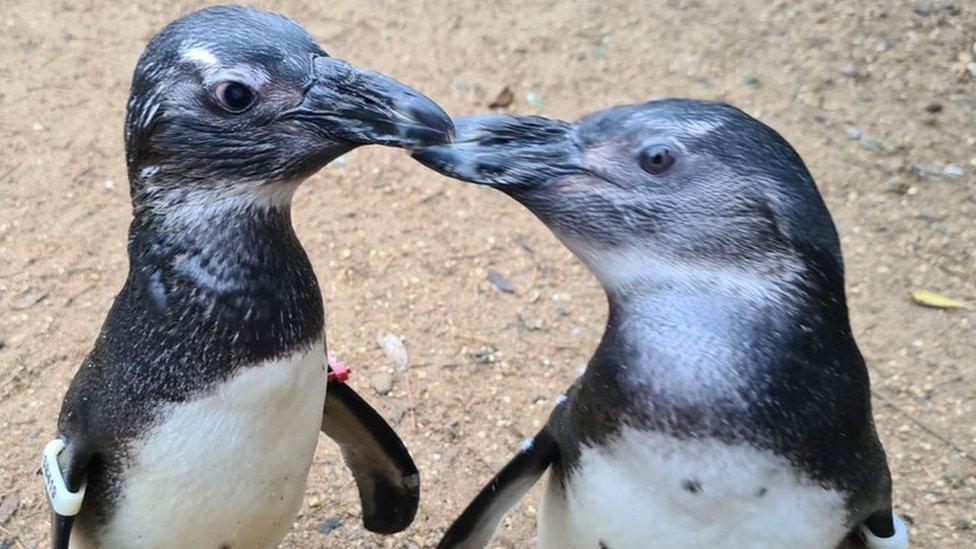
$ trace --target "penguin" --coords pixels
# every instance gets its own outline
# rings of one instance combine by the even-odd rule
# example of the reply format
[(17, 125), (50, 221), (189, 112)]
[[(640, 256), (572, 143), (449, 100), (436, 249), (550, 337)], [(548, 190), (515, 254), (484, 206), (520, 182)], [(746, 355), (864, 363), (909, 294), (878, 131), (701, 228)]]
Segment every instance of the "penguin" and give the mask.
[(392, 79), (329, 56), (305, 29), (284, 16), (243, 6), (219, 6), (190, 13), (169, 24), (150, 40), (134, 71), (124, 133), (133, 214), (128, 236), (129, 271), (92, 349), (74, 377), (63, 400), (56, 439), (46, 448), (42, 469), (54, 511), (52, 539), (54, 548), (130, 547), (235, 549), (276, 547), (299, 512), (320, 430), (337, 442), (360, 492), (365, 528), (380, 533), (400, 532), (410, 524), (418, 508), (419, 476), (410, 455), (391, 427), (346, 383), (328, 381), (323, 302), (313, 268), (291, 225), (291, 197), (303, 180), (339, 156), (367, 143), (414, 149), (451, 139), (452, 120), (430, 99)]
[(584, 263), (606, 291), (609, 313), (603, 338), (581, 374), (555, 406), (546, 424), (475, 498), (449, 528), (438, 547), (484, 547), (506, 512), (548, 471), (538, 522), (539, 548), (752, 547), (831, 548), (861, 537), (873, 548), (908, 547), (905, 525), (892, 514), (891, 477), (872, 419), (868, 373), (849, 325), (840, 243), (831, 217), (801, 157), (779, 133), (729, 104), (673, 99), (609, 108), (571, 123), (538, 117), (474, 116), (456, 119), (456, 141), (414, 151), (417, 161), (447, 176), (499, 189), (531, 211)]

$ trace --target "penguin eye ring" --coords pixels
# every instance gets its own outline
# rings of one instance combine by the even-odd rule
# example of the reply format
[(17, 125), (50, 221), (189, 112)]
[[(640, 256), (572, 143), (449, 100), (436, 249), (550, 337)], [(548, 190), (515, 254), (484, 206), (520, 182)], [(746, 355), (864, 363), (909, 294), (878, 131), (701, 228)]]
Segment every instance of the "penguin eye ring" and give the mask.
[(640, 164), (643, 170), (654, 175), (661, 174), (672, 166), (676, 159), (676, 155), (672, 147), (662, 144), (654, 144), (645, 148), (640, 152), (639, 157)]
[(254, 90), (244, 84), (234, 81), (225, 81), (216, 85), (214, 89), (214, 96), (216, 101), (222, 108), (228, 112), (236, 114), (242, 113), (247, 110), (255, 103), (257, 96)]

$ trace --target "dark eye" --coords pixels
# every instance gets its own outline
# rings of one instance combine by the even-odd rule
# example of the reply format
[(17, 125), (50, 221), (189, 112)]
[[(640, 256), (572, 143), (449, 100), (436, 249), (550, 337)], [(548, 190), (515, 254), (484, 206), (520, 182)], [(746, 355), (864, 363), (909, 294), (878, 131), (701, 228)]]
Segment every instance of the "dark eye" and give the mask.
[(666, 145), (656, 144), (645, 148), (640, 154), (640, 162), (642, 169), (652, 174), (658, 174), (662, 173), (672, 166), (676, 160), (676, 156), (672, 148)]
[(238, 82), (231, 81), (219, 83), (215, 89), (215, 96), (220, 106), (229, 112), (236, 113), (241, 113), (248, 109), (254, 102), (256, 98), (255, 92), (245, 85)]

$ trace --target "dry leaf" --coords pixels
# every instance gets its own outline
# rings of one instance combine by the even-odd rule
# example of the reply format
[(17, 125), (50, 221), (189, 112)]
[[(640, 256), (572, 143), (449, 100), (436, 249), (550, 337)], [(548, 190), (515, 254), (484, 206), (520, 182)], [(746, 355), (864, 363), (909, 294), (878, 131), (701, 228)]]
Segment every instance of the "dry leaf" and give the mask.
[(47, 292), (39, 291), (29, 291), (17, 298), (11, 303), (11, 307), (16, 310), (20, 310), (28, 308), (36, 304), (42, 300), (47, 296)]
[(391, 333), (383, 335), (378, 335), (376, 340), (379, 347), (390, 360), (396, 365), (399, 370), (406, 370), (409, 364), (408, 356), (405, 347), (399, 337)]
[(910, 297), (913, 302), (919, 305), (933, 308), (946, 309), (965, 308), (966, 304), (959, 300), (951, 298), (932, 292), (924, 290), (915, 290), (910, 293)]
[(17, 509), (19, 504), (19, 498), (14, 492), (5, 496), (0, 502), (0, 525), (3, 525), (14, 513)]

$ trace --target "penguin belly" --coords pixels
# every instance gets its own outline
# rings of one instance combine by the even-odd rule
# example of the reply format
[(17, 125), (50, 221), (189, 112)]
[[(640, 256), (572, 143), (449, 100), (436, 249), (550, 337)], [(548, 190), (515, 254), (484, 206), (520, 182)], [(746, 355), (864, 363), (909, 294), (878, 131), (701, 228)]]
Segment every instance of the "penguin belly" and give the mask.
[(290, 356), (257, 365), (242, 367), (230, 378), (199, 398), (166, 406), (160, 414), (161, 419), (131, 444), (115, 508), (106, 523), (73, 537), (72, 548), (193, 548), (234, 549), (275, 547), (287, 533), (302, 504), (308, 474), (320, 432), (326, 389), (326, 356), (322, 340)]
[(713, 439), (683, 439), (628, 428), (605, 446), (583, 448), (578, 466), (566, 472), (563, 481), (550, 474), (543, 497), (539, 522), (539, 547), (543, 549), (568, 548), (607, 549), (712, 547), (717, 548), (785, 547), (827, 549), (836, 547), (848, 534), (844, 494), (813, 481), (786, 460), (768, 451), (745, 445), (729, 444)]

